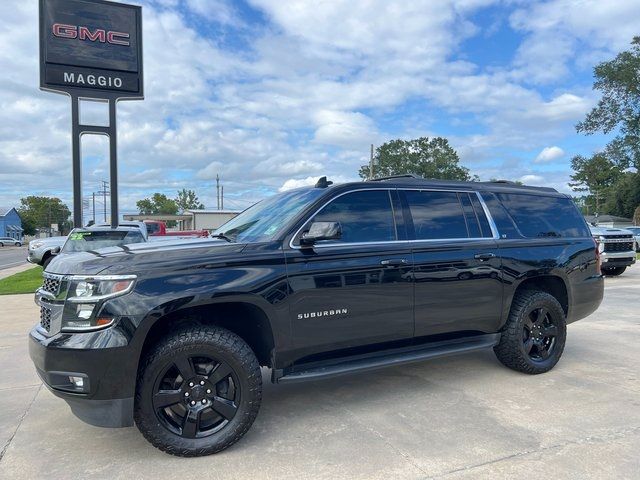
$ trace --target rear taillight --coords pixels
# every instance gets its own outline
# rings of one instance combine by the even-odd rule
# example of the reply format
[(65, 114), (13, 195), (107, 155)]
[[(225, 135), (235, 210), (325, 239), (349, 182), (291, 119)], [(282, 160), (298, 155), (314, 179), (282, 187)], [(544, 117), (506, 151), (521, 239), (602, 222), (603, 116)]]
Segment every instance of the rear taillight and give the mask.
[(599, 243), (595, 238), (594, 240), (595, 247), (596, 261), (596, 271), (598, 275), (601, 275), (601, 257), (600, 252)]

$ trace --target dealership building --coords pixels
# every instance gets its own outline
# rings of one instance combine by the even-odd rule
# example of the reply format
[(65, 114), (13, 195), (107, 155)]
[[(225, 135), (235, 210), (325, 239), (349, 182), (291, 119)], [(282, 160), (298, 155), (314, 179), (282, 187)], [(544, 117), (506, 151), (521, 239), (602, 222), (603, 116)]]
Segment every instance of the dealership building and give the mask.
[(178, 215), (152, 214), (148, 215), (142, 214), (134, 214), (136, 215), (127, 214), (123, 215), (124, 220), (135, 221), (153, 220), (162, 221), (175, 221), (177, 226), (176, 230), (214, 230), (239, 214), (241, 211), (229, 210), (196, 210), (194, 209)]
[(0, 208), (0, 237), (10, 237), (21, 241), (23, 237), (23, 231), (21, 219), (16, 209), (14, 208)]

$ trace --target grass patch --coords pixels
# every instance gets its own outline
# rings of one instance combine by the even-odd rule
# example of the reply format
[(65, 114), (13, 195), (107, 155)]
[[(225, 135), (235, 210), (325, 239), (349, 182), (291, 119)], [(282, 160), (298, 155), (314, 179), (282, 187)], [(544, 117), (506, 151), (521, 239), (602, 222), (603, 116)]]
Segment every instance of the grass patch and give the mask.
[(42, 285), (42, 275), (43, 267), (37, 266), (30, 269), (10, 276), (0, 280), (0, 295), (34, 293), (38, 287)]

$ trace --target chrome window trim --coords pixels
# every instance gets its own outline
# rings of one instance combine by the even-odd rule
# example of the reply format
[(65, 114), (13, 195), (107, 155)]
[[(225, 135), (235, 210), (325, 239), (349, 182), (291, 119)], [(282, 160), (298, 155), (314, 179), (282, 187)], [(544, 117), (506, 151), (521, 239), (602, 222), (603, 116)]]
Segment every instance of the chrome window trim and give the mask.
[[(442, 189), (407, 187), (379, 187), (377, 188), (367, 188), (348, 190), (330, 199), (317, 209), (303, 224), (295, 233), (291, 238), (289, 242), (289, 248), (297, 250), (303, 249), (300, 245), (294, 245), (294, 240), (299, 236), (301, 232), (318, 213), (330, 203), (344, 195), (362, 191), (376, 191), (383, 190), (389, 192), (389, 196), (392, 190), (401, 191), (441, 192), (462, 193), (475, 193), (478, 198), (490, 226), (493, 237), (475, 237), (453, 238), (401, 240), (361, 242), (337, 242), (317, 245), (313, 245), (314, 249), (320, 248), (377, 245), (400, 244), (427, 243), (470, 242), (484, 240), (498, 240), (500, 237), (499, 232), (495, 223), (484, 200), (478, 191), (471, 190)], [(393, 202), (391, 201), (392, 212), (393, 210)], [(397, 224), (396, 226), (396, 236), (397, 234)]]

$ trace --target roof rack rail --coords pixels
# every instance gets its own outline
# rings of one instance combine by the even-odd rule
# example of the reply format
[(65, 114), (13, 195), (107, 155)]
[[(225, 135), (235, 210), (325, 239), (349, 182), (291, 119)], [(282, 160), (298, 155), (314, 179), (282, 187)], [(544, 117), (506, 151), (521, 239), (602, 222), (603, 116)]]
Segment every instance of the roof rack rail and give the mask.
[(398, 174), (400, 175), (395, 175), (376, 178), (369, 180), (370, 181), (383, 181), (404, 178), (424, 179), (424, 178), (418, 175), (414, 174)]
[(499, 179), (497, 180), (492, 180), (486, 183), (503, 184), (512, 184), (517, 185), (517, 182), (506, 180)]

